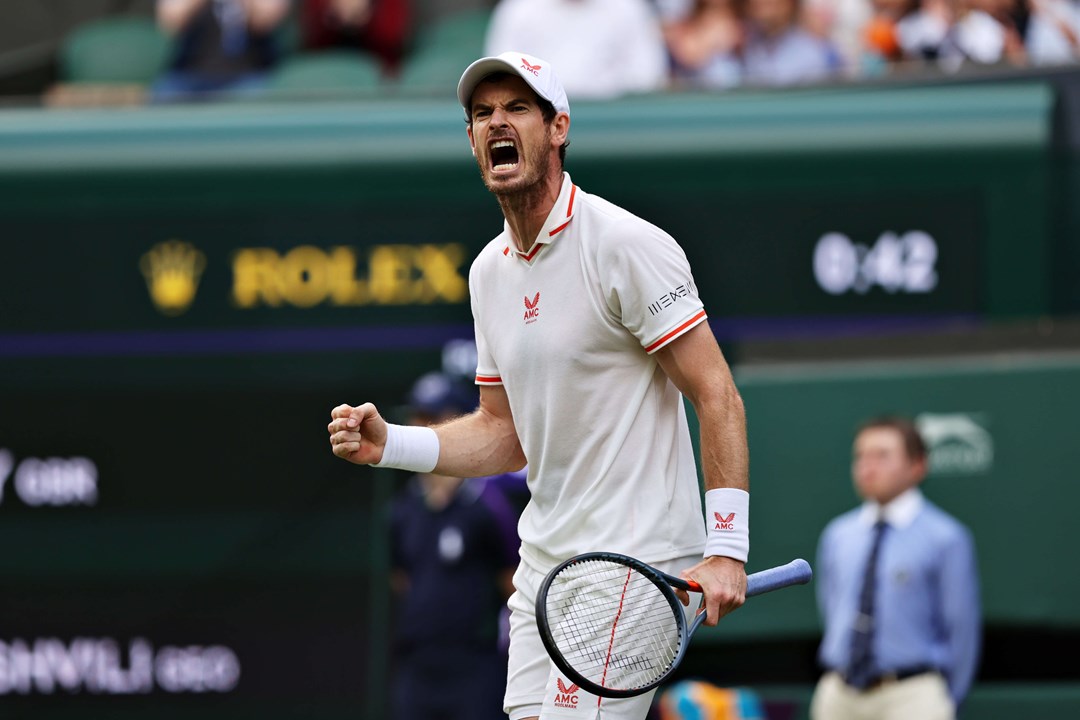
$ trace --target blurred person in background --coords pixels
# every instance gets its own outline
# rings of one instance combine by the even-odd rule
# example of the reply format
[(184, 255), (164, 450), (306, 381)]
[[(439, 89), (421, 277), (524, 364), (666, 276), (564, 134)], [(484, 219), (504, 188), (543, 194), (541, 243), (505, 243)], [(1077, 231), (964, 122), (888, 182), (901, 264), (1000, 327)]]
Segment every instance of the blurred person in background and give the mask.
[(1076, 62), (1080, 48), (1080, 10), (1072, 0), (998, 0), (988, 11), (1006, 28), (1011, 31), (1010, 42), (1022, 46), (1010, 48), (1009, 59), (1013, 64), (1023, 64), (1037, 66), (1062, 65)]
[(908, 60), (940, 65), (944, 70), (957, 70), (965, 58), (951, 35), (957, 12), (958, 0), (918, 0), (915, 8), (897, 21), (895, 27), (896, 38), (904, 58)]
[[(462, 479), (429, 472), (413, 475), (391, 507), (391, 581), (397, 601), (392, 701), (396, 720), (505, 720), (502, 705), (505, 688), (508, 635), (508, 610), (505, 602), (513, 590), (512, 579), (518, 560), (517, 520), (519, 512), (503, 491), (524, 483), (524, 477)], [(476, 409), (478, 392), (447, 373), (435, 371), (420, 376), (407, 396), (410, 425), (431, 426)]]
[(852, 467), (854, 486), (863, 503), (828, 522), (819, 539), (814, 583), (825, 630), (818, 658), (825, 671), (814, 690), (810, 710), (811, 720), (949, 720), (955, 717), (975, 678), (981, 647), (981, 615), (980, 586), (973, 537), (966, 526), (924, 497), (919, 488), (928, 471), (927, 449), (914, 423), (907, 418), (885, 416), (864, 421), (855, 434)]
[(301, 33), (301, 47), (305, 52), (332, 49), (352, 49), (371, 54), (379, 59), (386, 74), (393, 75), (398, 71), (409, 36), (411, 19), (411, 0), (302, 0), (300, 17)]
[(743, 54), (744, 79), (747, 84), (762, 86), (787, 86), (822, 81), (840, 74), (842, 63), (838, 52), (829, 41), (810, 33), (802, 25), (801, 0), (746, 0), (746, 33)]
[(947, 72), (956, 72), (966, 65), (990, 65), (1007, 62), (1016, 65), (1025, 65), (1027, 61), (1022, 31), (1007, 11), (1002, 0), (921, 0), (918, 7), (898, 21), (896, 28), (897, 38), (906, 58), (932, 64)]
[(566, 93), (570, 99), (609, 99), (632, 93), (650, 92), (665, 89), (669, 79), (669, 67), (666, 48), (657, 11), (647, 0), (500, 0), (494, 9), (485, 39), (485, 54), (492, 56), (511, 50), (546, 58), (557, 64)]
[(156, 0), (156, 20), (163, 31), (174, 38), (175, 51), (167, 70), (151, 87), (151, 101), (194, 99), (203, 96), (218, 96), (225, 93), (249, 92), (263, 88), (269, 78), (269, 74), (279, 61), (279, 47), (275, 33), (286, 20), (290, 9), (290, 0)]
[(672, 85), (676, 88), (695, 88), (726, 89), (738, 86), (743, 78), (740, 54), (743, 37), (743, 23), (740, 4), (743, 0), (695, 0), (685, 16), (663, 23), (664, 35), (671, 62)]
[(916, 0), (871, 0), (871, 14), (861, 29), (861, 38), (860, 51), (856, 61), (859, 76), (879, 75), (888, 72), (891, 67), (904, 60), (904, 53), (897, 35), (897, 23), (915, 8)]
[(829, 43), (835, 50), (839, 59), (839, 69), (842, 74), (849, 77), (858, 77), (860, 73), (860, 65), (863, 29), (872, 16), (872, 0), (803, 0), (800, 13), (802, 27), (813, 35)]

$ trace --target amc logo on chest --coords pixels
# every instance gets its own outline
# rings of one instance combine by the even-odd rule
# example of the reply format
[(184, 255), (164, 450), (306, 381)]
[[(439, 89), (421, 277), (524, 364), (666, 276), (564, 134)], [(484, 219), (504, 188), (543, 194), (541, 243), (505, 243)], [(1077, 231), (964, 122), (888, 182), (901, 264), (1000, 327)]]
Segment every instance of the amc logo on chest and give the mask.
[(532, 299), (531, 301), (528, 296), (524, 296), (524, 303), (525, 307), (524, 316), (524, 322), (527, 324), (534, 322), (538, 319), (539, 313), (539, 309), (538, 305), (540, 298), (540, 292), (538, 291)]

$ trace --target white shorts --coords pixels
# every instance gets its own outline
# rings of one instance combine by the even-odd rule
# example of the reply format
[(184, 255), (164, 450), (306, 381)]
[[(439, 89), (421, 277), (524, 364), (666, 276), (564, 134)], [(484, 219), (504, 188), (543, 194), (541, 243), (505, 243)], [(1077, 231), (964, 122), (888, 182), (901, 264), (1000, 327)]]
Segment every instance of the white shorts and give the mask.
[[(507, 687), (504, 699), (504, 710), (512, 720), (537, 716), (548, 720), (560, 719), (645, 720), (656, 689), (632, 698), (600, 698), (572, 684), (551, 661), (539, 635), (535, 613), (535, 597), (545, 576), (521, 561), (513, 579), (515, 590), (508, 602), (510, 610), (510, 640)], [(676, 577), (680, 571), (700, 563), (702, 556), (697, 554), (685, 558), (654, 564), (656, 568)], [(686, 611), (688, 622), (697, 610), (693, 600)]]

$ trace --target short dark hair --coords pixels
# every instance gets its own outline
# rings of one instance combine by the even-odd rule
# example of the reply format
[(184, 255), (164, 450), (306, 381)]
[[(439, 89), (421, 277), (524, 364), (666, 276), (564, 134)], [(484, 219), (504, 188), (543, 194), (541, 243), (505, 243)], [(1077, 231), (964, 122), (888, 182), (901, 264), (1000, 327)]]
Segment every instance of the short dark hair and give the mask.
[(911, 460), (922, 460), (926, 458), (928, 453), (925, 442), (915, 423), (909, 418), (897, 415), (881, 415), (865, 420), (858, 425), (856, 436), (869, 429), (891, 429), (896, 431), (901, 435), (907, 455)]
[[(545, 123), (550, 124), (554, 120), (558, 113), (553, 104), (553, 103), (540, 96), (530, 87), (533, 93), (535, 99), (540, 109)], [(480, 82), (492, 82), (500, 80), (507, 77), (520, 77), (514, 73), (500, 71), (488, 75), (482, 78)], [(566, 152), (569, 145), (569, 139), (567, 139), (560, 148), (559, 153), (560, 164), (564, 166)], [(470, 106), (466, 111), (465, 116), (465, 121), (467, 125), (471, 125), (472, 120), (471, 99), (471, 95), (469, 100)]]

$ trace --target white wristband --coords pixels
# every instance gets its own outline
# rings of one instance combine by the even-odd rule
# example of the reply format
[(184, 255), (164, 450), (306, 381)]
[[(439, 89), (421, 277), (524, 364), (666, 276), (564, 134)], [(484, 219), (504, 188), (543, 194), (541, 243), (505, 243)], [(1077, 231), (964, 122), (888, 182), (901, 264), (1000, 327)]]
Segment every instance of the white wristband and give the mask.
[(717, 488), (706, 491), (705, 498), (707, 534), (704, 556), (723, 556), (746, 562), (749, 550), (749, 492), (734, 488)]
[(420, 426), (406, 426), (387, 423), (387, 439), (381, 460), (377, 463), (373, 463), (372, 467), (401, 469), (407, 471), (427, 473), (433, 470), (439, 460), (440, 444), (437, 434), (432, 428)]

